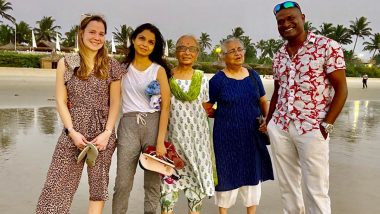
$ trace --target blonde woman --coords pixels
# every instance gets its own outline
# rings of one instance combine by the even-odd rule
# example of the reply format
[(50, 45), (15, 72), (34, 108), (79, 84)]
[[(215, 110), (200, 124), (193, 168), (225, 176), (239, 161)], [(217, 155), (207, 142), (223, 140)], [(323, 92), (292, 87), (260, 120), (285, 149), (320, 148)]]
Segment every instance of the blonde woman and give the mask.
[(109, 58), (105, 44), (105, 37), (107, 30), (107, 26), (103, 17), (95, 15), (86, 15), (80, 23), (79, 37), (79, 55), (73, 55), (67, 56), (60, 60), (58, 64), (56, 82), (56, 97), (57, 109), (63, 122), (64, 128), (56, 146), (45, 184), (38, 202), (36, 213), (41, 214), (49, 214), (54, 213), (65, 214), (69, 212), (73, 197), (78, 187), (84, 166), (84, 159), (77, 164), (77, 156), (89, 144), (93, 145), (99, 152), (94, 166), (87, 166), (90, 195), (88, 213), (94, 214), (101, 213), (108, 196), (109, 171), (112, 155), (116, 147), (114, 127), (118, 114), (120, 102), (120, 79), (125, 70), (121, 68), (118, 62)]

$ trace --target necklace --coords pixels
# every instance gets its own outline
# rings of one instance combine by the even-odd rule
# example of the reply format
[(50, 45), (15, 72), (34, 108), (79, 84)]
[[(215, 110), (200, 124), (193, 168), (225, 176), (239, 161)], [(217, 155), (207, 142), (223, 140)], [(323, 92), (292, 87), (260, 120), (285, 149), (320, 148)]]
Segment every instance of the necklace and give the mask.
[(169, 79), (169, 83), (171, 91), (175, 98), (183, 102), (186, 101), (192, 101), (198, 98), (200, 92), (202, 80), (202, 72), (198, 70), (195, 70), (191, 80), (191, 83), (188, 92), (185, 93), (180, 87), (177, 82), (174, 78), (173, 76)]

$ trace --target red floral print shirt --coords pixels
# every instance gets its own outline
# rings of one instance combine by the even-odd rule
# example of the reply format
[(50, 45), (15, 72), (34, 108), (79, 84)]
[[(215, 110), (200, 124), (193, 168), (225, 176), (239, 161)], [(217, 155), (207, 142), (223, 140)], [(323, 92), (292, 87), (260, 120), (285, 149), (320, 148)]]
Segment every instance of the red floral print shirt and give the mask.
[(330, 104), (334, 95), (334, 90), (326, 75), (337, 70), (346, 69), (345, 64), (343, 51), (339, 43), (326, 37), (309, 32), (306, 40), (303, 45), (291, 59), (286, 49), (287, 43), (285, 43), (279, 51), (275, 55), (273, 61), (273, 67), (274, 79), (279, 82), (278, 98), (275, 111), (273, 114), (273, 121), (284, 130), (288, 131), (289, 122), (293, 121), (297, 130), (300, 135), (319, 128), (320, 123), (324, 118), (330, 107)]

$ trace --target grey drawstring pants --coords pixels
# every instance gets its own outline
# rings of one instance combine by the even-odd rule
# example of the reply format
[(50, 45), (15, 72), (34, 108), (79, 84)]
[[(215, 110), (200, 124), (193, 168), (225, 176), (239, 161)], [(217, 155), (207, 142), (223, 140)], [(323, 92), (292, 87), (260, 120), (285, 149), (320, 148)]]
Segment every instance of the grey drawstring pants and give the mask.
[[(156, 146), (156, 142), (159, 124), (160, 112), (150, 113), (142, 113), (135, 112), (124, 114), (120, 121), (117, 132), (118, 136), (117, 153), (117, 172), (114, 190), (112, 209), (112, 214), (125, 214), (128, 209), (128, 203), (133, 184), (133, 180), (141, 151), (150, 145)], [(159, 206), (160, 190), (160, 178), (158, 173), (146, 170), (144, 173), (144, 190), (145, 194), (144, 203), (144, 214), (155, 214), (158, 204)]]

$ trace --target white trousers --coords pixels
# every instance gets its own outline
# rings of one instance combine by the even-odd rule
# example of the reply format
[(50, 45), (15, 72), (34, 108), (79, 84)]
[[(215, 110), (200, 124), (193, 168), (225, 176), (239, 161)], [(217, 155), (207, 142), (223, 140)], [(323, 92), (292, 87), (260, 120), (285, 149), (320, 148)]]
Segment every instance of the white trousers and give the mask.
[[(268, 125), (268, 133), (270, 137), (272, 152), (281, 191), (283, 206), (283, 210), (284, 214), (304, 214), (306, 205), (306, 213), (311, 214), (331, 214), (330, 198), (328, 194), (329, 188), (329, 137), (325, 140), (319, 129), (315, 130), (302, 135), (298, 134), (293, 122), (290, 123), (288, 132), (283, 130), (279, 127), (271, 120)], [(304, 185), (305, 198), (302, 193), (301, 180)]]
[(243, 205), (246, 207), (250, 207), (255, 205), (259, 205), (260, 200), (261, 196), (261, 183), (256, 184), (258, 185), (247, 186), (243, 186), (239, 188), (233, 190), (227, 191), (215, 191), (215, 203), (218, 207), (227, 208), (227, 209), (231, 207), (235, 204), (237, 197), (238, 193), (239, 193), (242, 199)]

